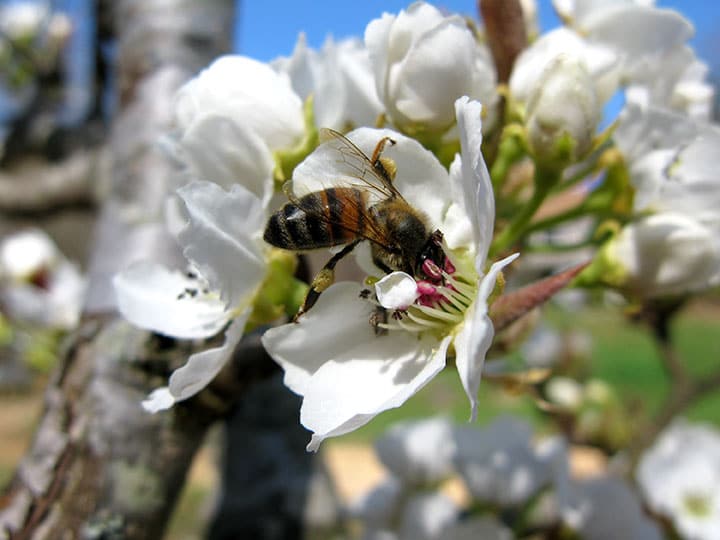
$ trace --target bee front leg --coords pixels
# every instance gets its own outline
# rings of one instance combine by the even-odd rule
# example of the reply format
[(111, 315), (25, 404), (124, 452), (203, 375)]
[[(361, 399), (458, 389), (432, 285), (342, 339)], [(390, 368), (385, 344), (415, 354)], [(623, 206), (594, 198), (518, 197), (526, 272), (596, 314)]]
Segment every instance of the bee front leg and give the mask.
[(298, 318), (312, 308), (323, 291), (330, 287), (334, 282), (334, 269), (338, 262), (353, 250), (361, 240), (355, 240), (346, 246), (332, 257), (317, 274), (313, 279), (303, 304), (293, 318), (293, 322), (298, 322)]

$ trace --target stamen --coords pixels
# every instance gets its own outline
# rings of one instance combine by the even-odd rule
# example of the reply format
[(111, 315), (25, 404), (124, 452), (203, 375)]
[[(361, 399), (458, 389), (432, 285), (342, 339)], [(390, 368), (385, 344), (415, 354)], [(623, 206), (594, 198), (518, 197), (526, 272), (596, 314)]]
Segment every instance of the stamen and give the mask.
[(440, 281), (443, 276), (442, 270), (430, 259), (425, 259), (422, 264), (422, 270), (425, 275), (429, 278), (435, 281)]
[(450, 322), (459, 322), (458, 316), (446, 312), (439, 309), (428, 307), (420, 305), (415, 305), (414, 308), (427, 315), (434, 318), (438, 318)]
[(449, 288), (443, 288), (441, 292), (442, 295), (447, 301), (451, 302), (460, 309), (463, 310), (467, 308), (471, 304), (471, 300), (464, 295), (460, 293)]
[(414, 322), (418, 324), (422, 325), (428, 328), (437, 328), (446, 325), (436, 320), (425, 319), (414, 314), (412, 310), (409, 310), (407, 313), (408, 318)]

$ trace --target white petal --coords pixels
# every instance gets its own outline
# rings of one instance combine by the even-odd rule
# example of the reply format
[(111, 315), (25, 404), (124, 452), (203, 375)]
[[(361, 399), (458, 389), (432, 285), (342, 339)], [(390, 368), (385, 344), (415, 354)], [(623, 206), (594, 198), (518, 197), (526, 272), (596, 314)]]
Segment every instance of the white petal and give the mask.
[(504, 267), (511, 263), (517, 258), (519, 254), (514, 254), (492, 265), (487, 275), (483, 277), (475, 300), (466, 313), (463, 326), (456, 336), (454, 342), (456, 353), (456, 364), (463, 387), (470, 401), (471, 407), (470, 421), (474, 421), (477, 417), (477, 395), (480, 383), (485, 357), (494, 336), (494, 328), (488, 314), (487, 298), (494, 288), (497, 276)]
[(210, 115), (202, 118), (190, 125), (183, 135), (180, 145), (189, 170), (195, 178), (213, 182), (228, 190), (234, 184), (241, 184), (266, 204), (272, 194), (274, 160), (266, 143), (246, 125), (225, 117)]
[(232, 355), (243, 334), (244, 327), (250, 312), (249, 309), (234, 320), (225, 333), (225, 342), (221, 347), (210, 349), (191, 355), (186, 364), (173, 372), (169, 380), (169, 390), (176, 401), (184, 400), (194, 395), (210, 383), (219, 372)]
[(351, 283), (337, 283), (324, 292), (315, 306), (296, 323), (281, 326), (267, 331), (263, 337), (263, 344), (268, 352), (285, 370), (285, 383), (290, 389), (304, 397), (301, 413), (301, 423), (314, 432), (308, 450), (316, 450), (323, 439), (349, 432), (363, 425), (382, 411), (399, 406), (420, 389), (444, 367), (449, 337), (439, 343), (431, 335), (418, 340), (416, 336), (398, 332), (378, 336), (369, 321), (374, 306), (358, 297), (362, 286)]
[[(488, 170), (481, 152), (482, 137), (481, 104), (476, 101), (470, 101), (466, 96), (455, 101), (455, 107), (462, 152), (462, 190), (465, 212), (471, 223), (477, 260), (483, 267), (492, 238), (495, 213), (493, 189)], [(485, 269), (481, 267), (475, 269), (480, 273)]]
[(261, 237), (265, 224), (265, 214), (261, 200), (243, 187), (235, 184), (228, 193), (217, 185), (209, 182), (193, 182), (176, 191), (185, 203), (190, 222), (177, 238), (184, 249), (184, 254), (200, 271), (212, 288), (221, 292), (223, 300), (232, 308), (245, 305), (264, 277), (265, 265)]
[(344, 76), (346, 97), (344, 114), (352, 125), (373, 125), (376, 121), (378, 116), (384, 109), (378, 97), (368, 51), (361, 42), (354, 40), (344, 40), (338, 44), (338, 63)]
[(626, 226), (617, 237), (611, 241), (609, 254), (617, 259), (626, 273), (626, 286), (646, 297), (673, 295), (699, 290), (715, 284), (720, 276), (720, 246), (717, 241), (717, 234), (688, 216), (669, 212), (647, 216)]
[(437, 128), (448, 127), (454, 120), (453, 101), (464, 95), (475, 95), (477, 91), (474, 77), (476, 42), (463, 20), (455, 18), (447, 18), (432, 29), (417, 38), (403, 59), (397, 70), (391, 71), (391, 93), (390, 97), (401, 116), (397, 119), (393, 110), (393, 119), (402, 123), (409, 122), (418, 122)]
[(441, 229), (443, 233), (443, 241), (450, 250), (463, 249), (467, 250), (468, 256), (474, 263), (476, 253), (475, 234), (466, 206), (464, 191), (465, 185), (462, 169), (462, 158), (457, 154), (449, 169), (449, 179), (454, 202), (449, 206), (444, 216)]
[(618, 126), (614, 134), (614, 139), (628, 161), (632, 161), (649, 152), (655, 150), (672, 148), (681, 144), (685, 144), (697, 135), (699, 130), (696, 122), (684, 115), (670, 110), (656, 107), (645, 107), (636, 102), (628, 101), (619, 118)]
[(177, 271), (171, 271), (157, 263), (145, 262), (137, 262), (114, 276), (113, 283), (117, 299), (118, 308), (123, 316), (134, 325), (162, 334), (183, 339), (191, 339), (209, 337), (217, 334), (227, 322), (228, 318), (224, 303), (219, 298), (207, 295), (200, 290), (204, 285), (196, 279), (191, 279)]
[[(641, 61), (643, 56), (652, 56), (656, 57), (682, 44), (692, 37), (693, 31), (692, 25), (678, 13), (671, 10), (630, 4), (606, 10), (599, 10), (582, 25), (592, 39), (610, 45), (628, 58), (631, 63)], [(653, 28), (652, 33), (638, 32), (637, 28)]]
[(142, 401), (142, 406), (147, 412), (154, 413), (171, 408), (174, 404), (175, 400), (168, 387), (162, 387), (154, 390), (150, 393), (146, 399)]
[(369, 54), (371, 67), (373, 72), (377, 94), (382, 102), (386, 91), (386, 84), (388, 60), (388, 47), (390, 32), (396, 17), (385, 12), (381, 17), (373, 20), (368, 24), (365, 30), (364, 37), (365, 45)]
[(417, 288), (417, 284), (414, 278), (406, 273), (402, 272), (394, 272), (384, 277), (375, 284), (375, 289), (378, 301), (384, 308), (392, 310), (403, 310), (414, 303), (420, 295)]
[(516, 61), (509, 83), (514, 98), (520, 101), (527, 101), (532, 88), (537, 85), (547, 65), (560, 54), (571, 54), (584, 63), (595, 82), (598, 99), (602, 102), (607, 101), (616, 91), (621, 73), (618, 52), (603, 44), (589, 42), (569, 28), (561, 27), (543, 35), (529, 47), (523, 51)]
[(274, 150), (291, 146), (304, 130), (302, 102), (292, 89), (287, 77), (276, 72), (268, 64), (238, 55), (227, 55), (219, 58), (179, 90), (176, 99), (176, 122), (183, 131), (204, 115), (216, 114), (234, 119), (250, 127), (255, 132)]

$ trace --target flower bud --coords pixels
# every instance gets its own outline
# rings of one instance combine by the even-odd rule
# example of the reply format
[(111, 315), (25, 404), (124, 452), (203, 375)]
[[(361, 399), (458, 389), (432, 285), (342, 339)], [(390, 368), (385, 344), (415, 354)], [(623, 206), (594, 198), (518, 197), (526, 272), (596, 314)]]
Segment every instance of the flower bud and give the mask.
[(594, 136), (601, 114), (601, 105), (597, 97), (594, 83), (584, 64), (577, 59), (562, 53), (549, 64), (531, 92), (527, 107), (527, 117), (526, 124), (530, 148), (537, 160), (555, 166), (566, 166), (581, 159), (591, 150)]
[(580, 276), (580, 283), (604, 283), (619, 288), (642, 298), (673, 296), (701, 290), (720, 282), (720, 245), (715, 234), (708, 228), (686, 215), (668, 212), (649, 216), (627, 225), (620, 233), (606, 244), (590, 267), (586, 270), (587, 274)]
[(456, 16), (445, 17), (437, 8), (423, 2), (416, 2), (396, 16), (387, 14), (371, 22), (366, 28), (365, 41), (373, 68), (378, 95), (393, 123), (405, 133), (420, 131), (443, 132), (455, 122), (454, 100), (464, 95), (479, 99), (488, 110), (495, 99), (495, 76), (488, 50), (478, 43), (463, 18)]

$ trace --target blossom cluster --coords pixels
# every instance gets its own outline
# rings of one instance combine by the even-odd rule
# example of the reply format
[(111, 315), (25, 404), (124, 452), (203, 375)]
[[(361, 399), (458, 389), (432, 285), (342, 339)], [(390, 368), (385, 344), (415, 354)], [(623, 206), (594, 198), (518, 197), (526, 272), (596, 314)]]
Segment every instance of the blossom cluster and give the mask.
[[(421, 1), (396, 14), (384, 14), (367, 25), (363, 40), (327, 41), (319, 51), (309, 47), (302, 35), (292, 55), (267, 64), (237, 54), (221, 57), (179, 89), (174, 105), (174, 124), (163, 145), (178, 165), (176, 193), (168, 200), (167, 221), (187, 260), (187, 268), (168, 269), (151, 262), (138, 262), (115, 277), (119, 310), (133, 323), (161, 334), (184, 339), (204, 339), (226, 332), (223, 346), (195, 354), (143, 403), (154, 413), (192, 396), (206, 387), (224, 366), (245, 332), (275, 324), (261, 338), (268, 353), (284, 370), (287, 388), (304, 397), (299, 419), (313, 434), (308, 448), (315, 451), (324, 439), (353, 431), (383, 411), (400, 406), (450, 363), (455, 366), (475, 419), (479, 384), (496, 329), (491, 315), (511, 271), (522, 274), (522, 258), (511, 267), (519, 252), (542, 234), (549, 239), (565, 228), (582, 231), (572, 244), (546, 245), (563, 253), (575, 247), (594, 260), (577, 278), (576, 285), (612, 287), (630, 301), (683, 296), (710, 288), (720, 280), (719, 185), (710, 164), (719, 133), (709, 119), (713, 90), (705, 80), (707, 70), (688, 45), (693, 26), (678, 13), (643, 2), (554, 2), (565, 25), (539, 36), (531, 1), (522, 26), (533, 39), (518, 57), (508, 81), (500, 81), (482, 29)], [(296, 277), (296, 253), (267, 243), (267, 222), (300, 219), (302, 198), (362, 190), (363, 209), (345, 201), (347, 213), (365, 221), (379, 219), (382, 200), (404, 201), (421, 219), (437, 254), (409, 262), (381, 242), (381, 233), (356, 226), (357, 247), (348, 240), (349, 218), (328, 219), (333, 205), (284, 227), (308, 236), (320, 218), (353, 248), (364, 279), (335, 283), (332, 264), (309, 284), (312, 303), (302, 301), (309, 287)], [(626, 101), (617, 118), (602, 119), (609, 98), (620, 93)], [(556, 201), (571, 194), (576, 202), (569, 210)], [(301, 306), (312, 307), (285, 325)], [(335, 248), (332, 261), (346, 253)]]
[[(396, 424), (375, 443), (375, 453), (389, 473), (381, 483), (351, 503), (349, 513), (364, 524), (363, 538), (422, 539), (488, 538), (507, 539), (522, 537), (532, 531), (537, 534), (554, 530), (589, 539), (615, 538), (662, 539), (659, 528), (642, 510), (640, 499), (627, 482), (595, 470), (591, 476), (576, 479), (570, 472), (570, 454), (565, 439), (557, 436), (534, 441), (531, 427), (523, 421), (510, 417), (500, 417), (486, 427), (456, 426), (444, 417)], [(459, 479), (461, 488), (448, 492), (446, 486)]]

